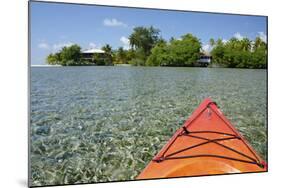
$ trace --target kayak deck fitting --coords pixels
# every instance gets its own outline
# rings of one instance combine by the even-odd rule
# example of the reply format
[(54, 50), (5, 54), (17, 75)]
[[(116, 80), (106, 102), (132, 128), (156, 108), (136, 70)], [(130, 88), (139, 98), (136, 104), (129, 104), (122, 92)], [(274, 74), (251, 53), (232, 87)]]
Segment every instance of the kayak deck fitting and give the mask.
[(159, 152), (139, 175), (136, 179), (144, 179), (161, 178), (187, 176), (211, 175), (220, 174), (251, 172), (262, 172), (267, 171), (267, 165), (243, 137), (233, 126), (222, 113), (214, 102), (210, 98), (206, 98), (193, 113), (180, 129), (178, 129), (168, 142)]

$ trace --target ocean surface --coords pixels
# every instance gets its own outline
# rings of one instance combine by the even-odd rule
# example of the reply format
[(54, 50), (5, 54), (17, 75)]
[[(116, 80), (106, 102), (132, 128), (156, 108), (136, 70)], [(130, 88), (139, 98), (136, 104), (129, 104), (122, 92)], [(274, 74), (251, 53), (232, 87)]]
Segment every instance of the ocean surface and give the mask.
[(248, 140), (261, 156), (266, 160), (267, 152), (267, 70), (208, 68), (137, 67), (96, 67), (31, 67), (31, 109), (30, 113), (31, 121), (30, 126), (31, 151), (30, 155), (31, 163), (31, 182), (33, 186), (42, 185), (67, 184), (128, 180), (134, 179), (160, 149), (191, 114), (204, 98), (210, 97), (217, 103), (224, 114)]

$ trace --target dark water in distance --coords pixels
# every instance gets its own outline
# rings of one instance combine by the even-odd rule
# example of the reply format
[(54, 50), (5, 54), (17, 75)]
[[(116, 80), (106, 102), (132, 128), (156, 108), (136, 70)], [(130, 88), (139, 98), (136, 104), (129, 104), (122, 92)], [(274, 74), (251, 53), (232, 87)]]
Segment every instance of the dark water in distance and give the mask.
[(126, 180), (134, 179), (152, 158), (183, 123), (205, 97), (211, 97), (219, 106), (222, 111), (247, 139), (263, 158), (266, 158), (267, 148), (266, 125), (267, 107), (267, 91), (266, 70), (207, 68), (136, 67), (32, 67), (31, 72), (31, 177), (32, 185), (66, 184)]

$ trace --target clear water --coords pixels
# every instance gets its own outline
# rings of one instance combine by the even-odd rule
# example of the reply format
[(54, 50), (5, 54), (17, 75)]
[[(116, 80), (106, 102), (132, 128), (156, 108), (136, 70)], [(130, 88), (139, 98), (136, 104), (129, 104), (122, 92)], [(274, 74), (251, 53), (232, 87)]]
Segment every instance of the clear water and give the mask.
[(224, 113), (261, 155), (265, 159), (267, 151), (266, 145), (267, 139), (266, 134), (267, 126), (266, 122), (267, 108), (267, 91), (266, 70), (259, 70), (208, 68), (122, 67), (61, 67), (37, 68), (33, 67), (31, 71), (31, 179), (32, 185), (45, 185), (82, 183), (127, 180), (134, 179), (152, 158), (183, 123), (205, 97), (211, 97), (219, 106)]

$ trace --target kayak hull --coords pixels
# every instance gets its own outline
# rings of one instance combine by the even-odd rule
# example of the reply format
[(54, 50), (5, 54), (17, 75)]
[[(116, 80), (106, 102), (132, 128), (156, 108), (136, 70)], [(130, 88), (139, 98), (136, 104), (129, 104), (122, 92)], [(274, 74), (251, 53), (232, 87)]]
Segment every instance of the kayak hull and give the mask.
[(249, 144), (227, 119), (222, 113), (214, 102), (210, 98), (206, 98), (199, 106), (181, 128), (176, 131), (176, 132), (164, 147), (159, 152), (139, 175), (136, 179), (143, 179), (162, 178), (188, 176), (210, 175), (253, 172), (262, 172), (267, 171), (266, 164)]

